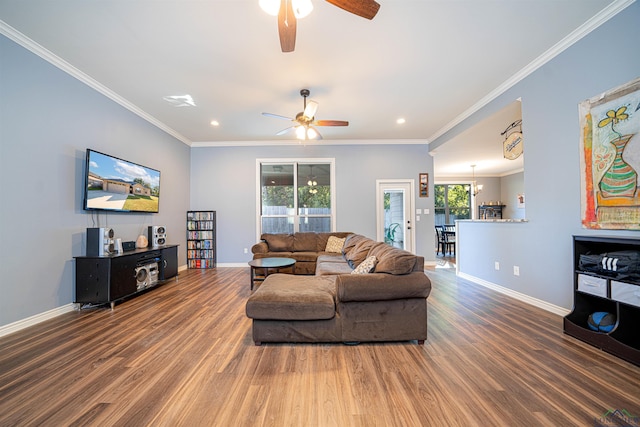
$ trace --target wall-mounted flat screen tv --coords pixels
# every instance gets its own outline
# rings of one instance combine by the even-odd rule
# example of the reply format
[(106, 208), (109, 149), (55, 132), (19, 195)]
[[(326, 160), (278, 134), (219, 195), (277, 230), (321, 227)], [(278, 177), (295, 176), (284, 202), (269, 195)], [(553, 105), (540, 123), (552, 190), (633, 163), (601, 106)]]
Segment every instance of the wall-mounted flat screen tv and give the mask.
[(87, 149), (86, 158), (84, 194), (84, 210), (104, 210), (116, 212), (134, 212), (157, 213), (159, 209), (160, 187), (160, 171), (89, 149)]

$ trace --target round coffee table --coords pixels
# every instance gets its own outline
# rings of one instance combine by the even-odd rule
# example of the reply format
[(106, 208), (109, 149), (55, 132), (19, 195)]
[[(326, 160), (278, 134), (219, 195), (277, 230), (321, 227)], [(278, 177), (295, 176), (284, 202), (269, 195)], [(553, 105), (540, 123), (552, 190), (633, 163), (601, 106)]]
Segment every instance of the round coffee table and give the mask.
[[(264, 281), (269, 274), (269, 269), (274, 269), (278, 270), (282, 268), (290, 267), (295, 265), (296, 261), (295, 259), (282, 257), (272, 257), (268, 258), (261, 258), (250, 261), (248, 263), (251, 268), (251, 290), (253, 290), (254, 282), (259, 281)], [(256, 276), (254, 271), (258, 268), (264, 269), (264, 276)]]

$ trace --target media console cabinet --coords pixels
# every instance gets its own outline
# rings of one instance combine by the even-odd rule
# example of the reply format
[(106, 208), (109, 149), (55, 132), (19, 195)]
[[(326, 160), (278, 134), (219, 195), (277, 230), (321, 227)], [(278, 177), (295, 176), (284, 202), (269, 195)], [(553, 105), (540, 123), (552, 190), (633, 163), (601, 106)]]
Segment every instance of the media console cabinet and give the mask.
[(75, 257), (75, 303), (105, 304), (110, 303), (112, 310), (115, 306), (115, 302), (166, 282), (178, 274), (178, 245), (163, 245), (165, 246), (147, 248), (101, 256), (81, 256)]

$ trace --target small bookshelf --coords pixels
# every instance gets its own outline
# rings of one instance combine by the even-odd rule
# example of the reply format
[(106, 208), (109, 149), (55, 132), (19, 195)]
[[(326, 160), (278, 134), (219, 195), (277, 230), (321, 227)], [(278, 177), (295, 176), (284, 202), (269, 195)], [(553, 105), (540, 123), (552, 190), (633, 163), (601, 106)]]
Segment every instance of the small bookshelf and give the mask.
[(215, 268), (216, 264), (216, 211), (187, 211), (187, 266), (191, 269), (202, 269)]

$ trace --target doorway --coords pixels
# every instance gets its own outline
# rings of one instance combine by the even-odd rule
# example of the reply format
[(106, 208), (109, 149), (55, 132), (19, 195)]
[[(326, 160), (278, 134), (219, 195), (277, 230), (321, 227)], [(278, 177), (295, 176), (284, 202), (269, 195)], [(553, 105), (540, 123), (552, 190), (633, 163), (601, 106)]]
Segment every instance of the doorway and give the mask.
[(414, 188), (415, 184), (413, 179), (400, 179), (396, 180), (376, 180), (377, 232), (377, 240), (385, 242), (393, 246), (415, 253), (415, 242), (414, 215), (413, 207), (415, 202), (414, 197)]

